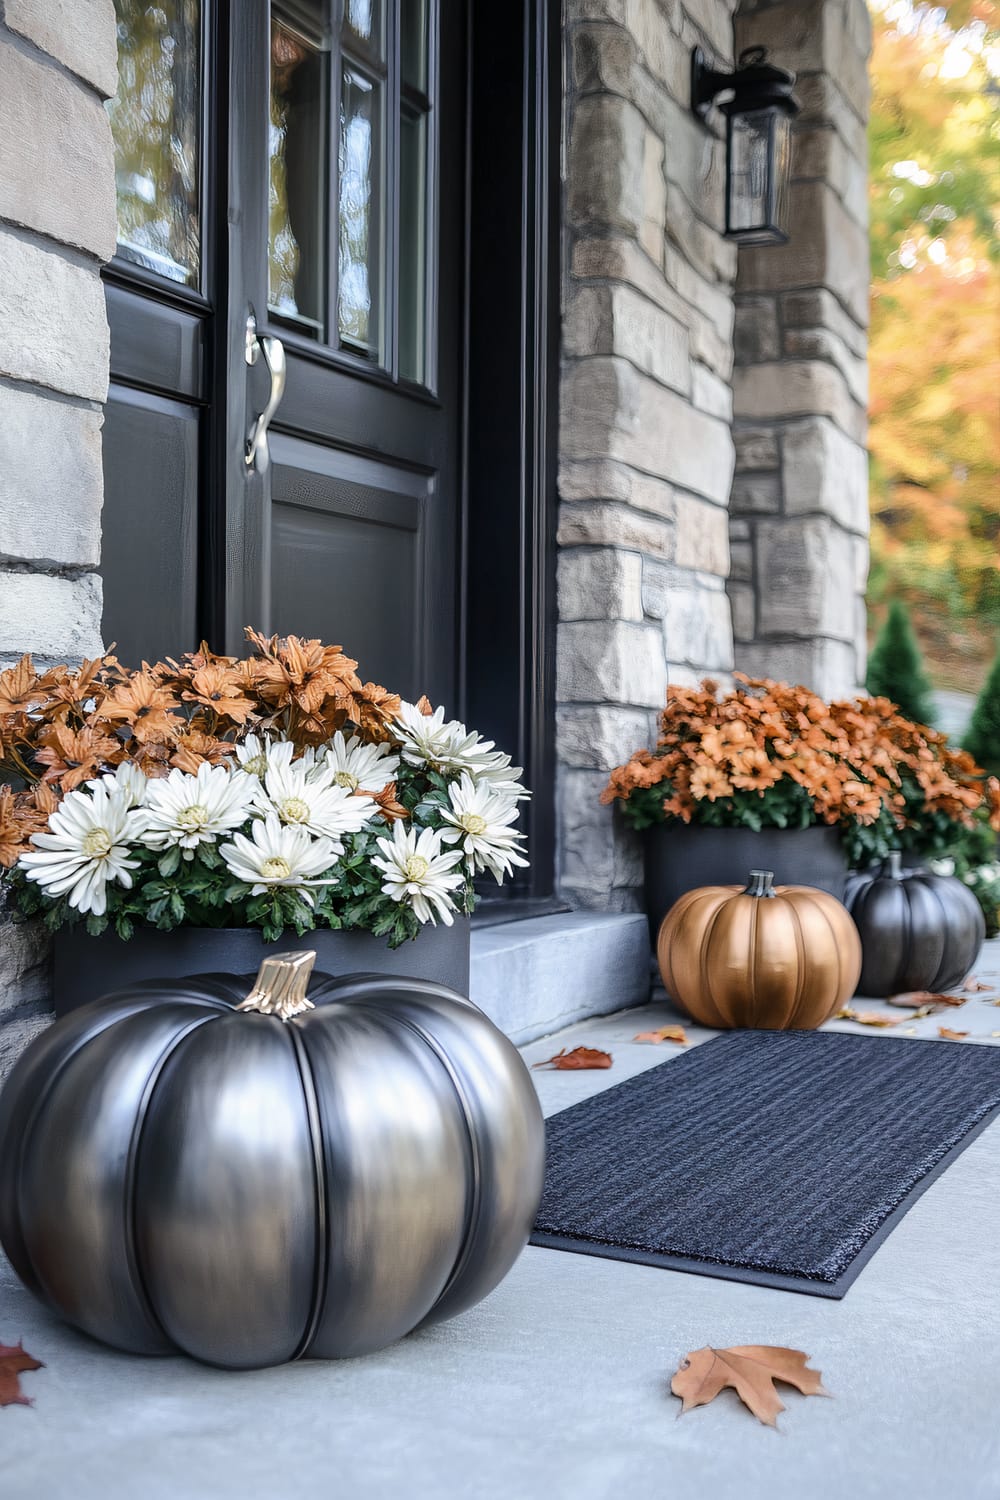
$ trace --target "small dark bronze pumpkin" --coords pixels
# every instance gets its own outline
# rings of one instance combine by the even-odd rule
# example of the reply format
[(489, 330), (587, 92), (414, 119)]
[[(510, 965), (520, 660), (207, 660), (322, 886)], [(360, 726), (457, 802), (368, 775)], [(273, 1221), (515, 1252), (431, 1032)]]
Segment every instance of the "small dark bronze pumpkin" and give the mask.
[(254, 986), (221, 976), (139, 984), (71, 1013), (37, 1039), (18, 1062), (0, 1098), (0, 1239), (20, 1278), (69, 1322), (116, 1348), (149, 1355), (178, 1349), (213, 1364), (248, 1369), (298, 1358), (351, 1356), (377, 1349), (424, 1323), (448, 1318), (480, 1300), (503, 1278), (527, 1241), (541, 1191), (544, 1162), (543, 1124), (531, 1079), (512, 1043), (470, 1002), (439, 984), (394, 976), (317, 977), (310, 1001), (305, 994), (314, 953), (266, 959)]
[(852, 995), (862, 960), (857, 933), (843, 905), (828, 893), (813, 887), (774, 886), (771, 871), (752, 871), (748, 886), (707, 886), (687, 893), (676, 902), (661, 925), (656, 949), (665, 989), (696, 1022), (715, 1028), (814, 1029), (825, 1021)]
[(845, 899), (861, 937), (863, 960), (858, 992), (875, 998), (912, 990), (943, 991), (960, 983), (975, 963), (985, 938), (985, 921), (979, 903), (964, 882), (951, 876), (937, 876), (922, 869), (903, 870), (899, 854), (894, 852), (879, 869), (850, 875)]

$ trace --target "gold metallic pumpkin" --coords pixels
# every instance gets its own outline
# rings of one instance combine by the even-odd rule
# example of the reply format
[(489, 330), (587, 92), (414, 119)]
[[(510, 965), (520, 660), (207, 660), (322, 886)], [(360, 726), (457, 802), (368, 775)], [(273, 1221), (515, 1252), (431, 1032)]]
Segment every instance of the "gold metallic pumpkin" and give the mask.
[(821, 889), (799, 886), (774, 886), (772, 871), (752, 871), (748, 886), (708, 886), (685, 893), (671, 908), (660, 927), (657, 946), (659, 968), (667, 991), (695, 1021), (713, 1028), (812, 1029), (822, 1024), (853, 995), (861, 970), (861, 949), (854, 923), (841, 903)]

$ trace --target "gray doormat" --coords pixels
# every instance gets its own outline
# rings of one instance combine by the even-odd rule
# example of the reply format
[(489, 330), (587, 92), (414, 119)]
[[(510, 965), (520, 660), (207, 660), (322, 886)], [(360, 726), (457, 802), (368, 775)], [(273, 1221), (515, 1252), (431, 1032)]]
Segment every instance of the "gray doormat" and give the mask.
[(941, 1041), (877, 1039), (838, 1032), (730, 1032), (550, 1117), (547, 1123), (547, 1164), (544, 1190), (532, 1244), (837, 1298), (842, 1297), (870, 1256), (920, 1194), (1000, 1111), (1000, 1048)]

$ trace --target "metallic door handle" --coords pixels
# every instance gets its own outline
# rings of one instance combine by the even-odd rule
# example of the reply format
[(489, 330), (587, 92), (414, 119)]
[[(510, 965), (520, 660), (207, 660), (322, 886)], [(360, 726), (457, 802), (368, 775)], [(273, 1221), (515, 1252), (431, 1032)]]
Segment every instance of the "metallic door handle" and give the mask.
[(245, 465), (264, 473), (269, 463), (267, 434), (270, 423), (283, 397), (286, 379), (286, 360), (284, 347), (280, 339), (274, 336), (259, 336), (256, 332), (256, 324), (252, 312), (247, 320), (246, 339), (246, 362), (252, 366), (261, 355), (270, 378), (270, 388), (267, 402), (253, 424), (245, 446)]

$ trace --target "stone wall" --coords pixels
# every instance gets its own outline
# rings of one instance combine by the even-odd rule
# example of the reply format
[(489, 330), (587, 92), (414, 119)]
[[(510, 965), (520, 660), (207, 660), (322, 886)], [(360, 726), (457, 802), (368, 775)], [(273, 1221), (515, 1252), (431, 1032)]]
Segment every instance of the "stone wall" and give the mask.
[(559, 863), (563, 893), (573, 904), (619, 910), (638, 906), (641, 869), (637, 843), (596, 800), (610, 768), (651, 737), (668, 680), (693, 680), (706, 671), (725, 674), (733, 665), (730, 608), (725, 589), (729, 566), (728, 505), (733, 468), (731, 373), (736, 248), (723, 238), (724, 149), (719, 124), (703, 125), (690, 112), (690, 53), (700, 43), (720, 64), (733, 65), (732, 0), (568, 0), (562, 412), (559, 471), (557, 724)]
[[(0, 663), (7, 664), (28, 649), (42, 662), (75, 658), (101, 650), (100, 520), (103, 492), (101, 449), (102, 407), (108, 385), (108, 332), (100, 267), (114, 252), (116, 229), (113, 148), (103, 100), (114, 93), (118, 74), (113, 0), (0, 0), (0, 349)], [(0, 1076), (28, 1038), (48, 1020), (46, 949), (32, 927), (4, 923), (0, 912)]]
[(804, 107), (795, 127), (790, 206), (791, 239), (787, 247), (741, 248), (737, 283), (734, 380), (736, 463), (731, 506), (732, 569), (730, 583), (737, 666), (748, 672), (800, 681), (828, 696), (849, 692), (864, 679), (868, 519), (866, 330), (868, 315), (867, 149), (869, 18), (864, 0), (742, 0), (736, 20), (736, 51), (751, 44), (766, 45), (774, 60), (798, 73), (796, 92)]

